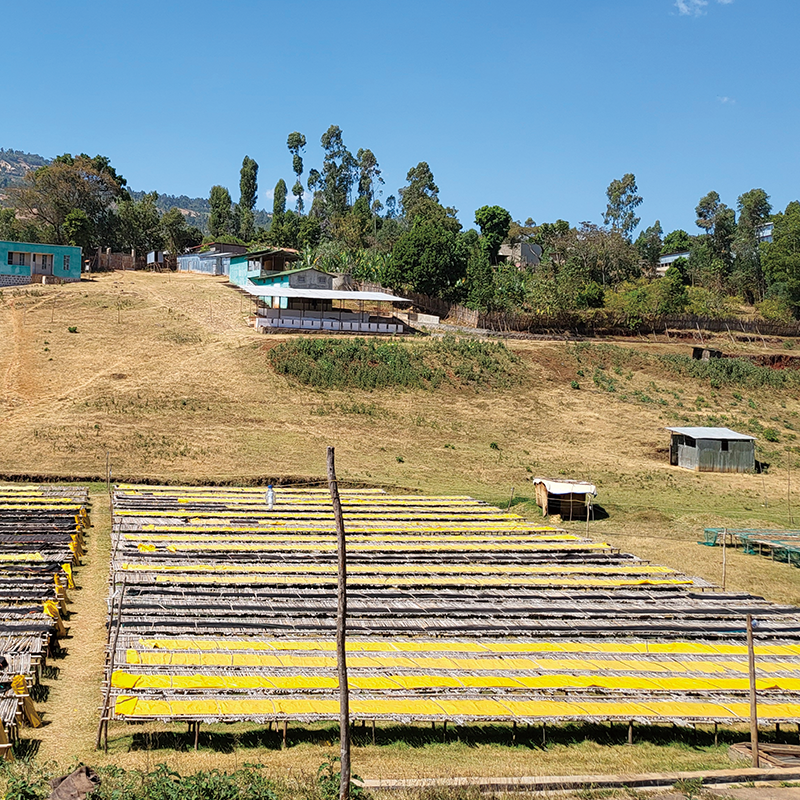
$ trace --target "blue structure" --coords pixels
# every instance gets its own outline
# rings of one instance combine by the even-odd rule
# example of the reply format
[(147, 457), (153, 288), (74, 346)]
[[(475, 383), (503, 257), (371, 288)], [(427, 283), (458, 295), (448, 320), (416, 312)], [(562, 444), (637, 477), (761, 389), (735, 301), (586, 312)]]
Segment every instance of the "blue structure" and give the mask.
[(0, 287), (22, 285), (38, 282), (51, 282), (55, 283), (81, 281), (82, 255), (81, 247), (6, 241), (0, 241)]

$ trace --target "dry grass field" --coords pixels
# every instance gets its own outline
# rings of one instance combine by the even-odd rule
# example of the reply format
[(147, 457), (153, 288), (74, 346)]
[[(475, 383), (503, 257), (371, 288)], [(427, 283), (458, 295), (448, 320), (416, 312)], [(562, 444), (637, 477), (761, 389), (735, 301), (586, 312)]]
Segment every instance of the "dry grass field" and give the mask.
[[(623, 353), (559, 342), (513, 341), (508, 344), (520, 357), (518, 386), (497, 390), (444, 386), (434, 390), (384, 391), (317, 391), (273, 373), (267, 351), (283, 338), (255, 334), (247, 325), (248, 301), (217, 278), (127, 272), (102, 275), (75, 285), (7, 290), (0, 293), (0, 475), (86, 479), (103, 476), (108, 451), (115, 480), (240, 483), (285, 478), (314, 481), (325, 474), (325, 446), (336, 445), (339, 478), (354, 483), (430, 493), (466, 493), (504, 507), (514, 486), (514, 510), (536, 520), (531, 479), (535, 474), (584, 478), (596, 482), (605, 518), (589, 523), (589, 533), (639, 555), (718, 583), (721, 551), (696, 544), (705, 526), (780, 526), (789, 524), (789, 498), (800, 514), (800, 477), (787, 481), (800, 407), (796, 391), (716, 387), (657, 369), (646, 353), (689, 352), (689, 343), (632, 339), (616, 343)], [(245, 726), (224, 726), (210, 732), (198, 754), (144, 727), (112, 729), (112, 752), (100, 758), (93, 753), (104, 629), (109, 517), (104, 487), (94, 485), (95, 521), (87, 566), (81, 567), (69, 651), (44, 709), (52, 724), (35, 733), (40, 758), (54, 758), (66, 765), (73, 758), (144, 768), (162, 760), (182, 769), (228, 767), (266, 758), (277, 775), (314, 770), (336, 741), (326, 728), (310, 732), (282, 752), (268, 736)], [(530, 774), (724, 766), (725, 748), (695, 747), (690, 737), (665, 746), (657, 733), (635, 748), (625, 748), (621, 731), (612, 745), (593, 742), (591, 732), (567, 732), (546, 752), (523, 743), (511, 749), (501, 729), (443, 744), (430, 732), (386, 732), (385, 745), (361, 744), (354, 758), (356, 771), (365, 777), (446, 774)], [(696, 474), (668, 466), (666, 424), (704, 424), (725, 414), (730, 421), (752, 420), (778, 431), (778, 442), (759, 441), (758, 458), (771, 464), (765, 476)], [(728, 587), (800, 605), (800, 570), (736, 552), (728, 558)], [(742, 353), (786, 352), (785, 342), (737, 344)], [(616, 391), (608, 391), (608, 379), (592, 380), (603, 361)], [(584, 531), (585, 523), (564, 526)]]

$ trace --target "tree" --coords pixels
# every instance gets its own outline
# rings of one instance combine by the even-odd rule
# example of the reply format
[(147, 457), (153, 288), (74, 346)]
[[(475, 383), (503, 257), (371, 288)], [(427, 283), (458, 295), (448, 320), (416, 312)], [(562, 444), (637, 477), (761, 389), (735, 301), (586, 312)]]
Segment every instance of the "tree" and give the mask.
[(485, 249), (490, 265), (496, 265), (498, 261), (498, 253), (502, 243), (508, 235), (512, 220), (509, 211), (499, 206), (484, 206), (475, 211), (475, 223), (480, 227), (482, 236), (482, 245)]
[(217, 185), (211, 187), (209, 202), (210, 206), (210, 214), (208, 222), (209, 231), (212, 237), (233, 234), (232, 225), (232, 203), (230, 194), (227, 188)]
[(733, 260), (732, 245), (736, 230), (735, 212), (721, 201), (717, 192), (711, 191), (700, 200), (696, 209), (697, 218), (696, 223), (705, 233), (709, 249), (710, 260), (706, 258), (707, 266), (705, 271), (707, 278), (711, 277), (711, 282), (721, 291), (723, 282), (731, 268)]
[(471, 248), (466, 268), (466, 305), (470, 308), (482, 310), (487, 310), (491, 306), (494, 295), (494, 275), (486, 248), (481, 246)]
[(17, 217), (29, 220), (42, 230), (43, 237), (55, 243), (64, 244), (70, 239), (64, 227), (67, 216), (74, 210), (81, 210), (88, 221), (85, 240), (88, 247), (115, 243), (116, 223), (114, 207), (117, 202), (128, 197), (125, 179), (118, 175), (106, 157), (98, 155), (92, 158), (85, 154), (74, 157), (68, 153), (58, 157), (50, 164), (29, 172), (20, 186), (6, 190), (8, 204), (18, 212)]
[(397, 201), (394, 195), (390, 195), (386, 201), (386, 208), (385, 219), (389, 220), (394, 219), (398, 216), (397, 205)]
[(604, 223), (611, 226), (612, 230), (619, 231), (626, 239), (630, 240), (632, 233), (640, 222), (640, 218), (635, 216), (635, 209), (643, 202), (643, 198), (638, 195), (638, 189), (634, 174), (626, 173), (621, 180), (613, 180), (607, 188), (606, 193), (608, 200), (607, 208), (604, 217)]
[(761, 259), (764, 271), (769, 281), (771, 295), (784, 295), (795, 305), (795, 315), (800, 304), (800, 202), (792, 201), (787, 206), (784, 212), (780, 212), (773, 217), (774, 224), (773, 241), (761, 243)]
[(676, 229), (665, 236), (663, 241), (662, 254), (670, 254), (678, 252), (690, 252), (692, 245), (692, 237), (685, 231), (681, 229)]
[(394, 247), (391, 262), (387, 270), (387, 279), (393, 286), (400, 287), (406, 286), (415, 291), (431, 295), (444, 295), (465, 275), (467, 256), (459, 241), (457, 233), (447, 228), (434, 218), (418, 217), (412, 227), (399, 238)]
[(731, 278), (734, 288), (749, 301), (756, 302), (763, 298), (766, 287), (761, 263), (758, 232), (760, 227), (769, 219), (772, 210), (769, 197), (763, 189), (754, 189), (740, 195), (737, 201), (738, 220), (731, 248), (735, 257)]
[(384, 182), (379, 168), (377, 159), (371, 150), (367, 149), (359, 149), (357, 153), (357, 160), (359, 176), (358, 187), (358, 196), (367, 198), (368, 204), (371, 206), (376, 197), (376, 184), (383, 184)]
[(176, 206), (165, 212), (161, 219), (161, 224), (165, 245), (171, 254), (178, 255), (183, 253), (189, 248), (201, 244), (203, 239), (202, 232), (196, 227), (188, 225), (182, 212)]
[(417, 166), (410, 169), (406, 177), (407, 185), (399, 190), (400, 202), (404, 215), (410, 223), (420, 209), (427, 204), (433, 203), (438, 204), (439, 187), (435, 184), (433, 174), (427, 162), (419, 162)]
[(129, 199), (120, 202), (118, 208), (121, 242), (126, 249), (132, 249), (141, 254), (153, 250), (160, 250), (164, 245), (164, 241), (160, 217), (156, 204), (158, 192), (147, 193), (139, 202)]
[(637, 239), (635, 245), (643, 262), (651, 274), (655, 274), (663, 248), (662, 236), (663, 232), (659, 219), (654, 224), (641, 233)]
[(344, 145), (341, 129), (333, 124), (321, 137), (321, 142), (325, 155), (323, 160), (322, 179), (322, 190), (324, 201), (324, 211), (329, 218), (338, 215), (344, 214), (348, 209), (351, 191), (355, 178), (357, 163), (352, 154)]
[(240, 185), (239, 220), (238, 233), (241, 239), (249, 242), (255, 234), (254, 211), (257, 198), (257, 183), (258, 163), (246, 155), (243, 160), (240, 175)]
[(304, 168), (301, 152), (306, 146), (306, 137), (301, 133), (296, 131), (289, 134), (287, 141), (287, 146), (293, 158), (293, 170), (296, 176), (296, 180), (292, 188), (292, 192), (296, 199), (296, 209), (298, 214), (302, 214), (304, 208), (303, 197), (303, 188), (301, 178)]

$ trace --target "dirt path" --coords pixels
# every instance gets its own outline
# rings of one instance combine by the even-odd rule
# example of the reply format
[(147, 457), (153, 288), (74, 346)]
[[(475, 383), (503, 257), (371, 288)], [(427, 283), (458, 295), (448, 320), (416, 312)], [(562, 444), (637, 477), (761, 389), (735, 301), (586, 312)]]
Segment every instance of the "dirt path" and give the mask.
[(71, 592), (70, 618), (68, 622), (71, 635), (61, 643), (66, 651), (66, 657), (50, 660), (44, 683), (48, 688), (48, 699), (37, 706), (44, 716), (45, 726), (37, 730), (23, 729), (23, 738), (28, 739), (32, 750), (38, 750), (39, 761), (54, 760), (67, 767), (76, 754), (91, 751), (94, 746), (101, 702), (101, 685), (104, 662), (107, 585), (110, 551), (110, 516), (108, 498), (104, 487), (94, 487), (91, 492), (91, 515), (93, 526), (87, 537), (87, 551), (81, 567), (76, 570), (76, 583), (79, 589)]

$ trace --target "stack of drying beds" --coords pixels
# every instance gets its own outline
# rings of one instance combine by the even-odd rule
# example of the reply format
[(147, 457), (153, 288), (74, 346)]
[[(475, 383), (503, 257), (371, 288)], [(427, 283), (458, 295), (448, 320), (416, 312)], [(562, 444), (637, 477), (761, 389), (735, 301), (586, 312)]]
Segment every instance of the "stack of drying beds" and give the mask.
[(6, 739), (15, 737), (18, 724), (22, 720), (38, 725), (38, 718), (26, 693), (27, 686), (38, 683), (46, 656), (58, 648), (58, 638), (67, 634), (63, 619), (66, 615), (67, 590), (73, 588), (72, 567), (79, 563), (83, 552), (83, 532), (89, 526), (87, 490), (82, 488), (54, 486), (3, 485), (0, 489), (0, 719), (3, 729), (0, 733), (0, 749), (7, 745)]
[[(800, 617), (796, 608), (778, 606), (744, 593), (710, 591), (706, 583), (555, 528), (540, 526), (467, 497), (397, 496), (373, 489), (342, 492), (348, 551), (348, 660), (352, 717), (366, 721), (551, 722), (598, 720), (692, 723), (738, 722), (749, 718), (745, 616), (757, 618), (759, 713), (764, 722), (796, 721), (800, 715)], [(114, 494), (113, 563), (110, 602), (107, 718), (119, 720), (305, 722), (338, 718), (335, 650), (336, 548), (334, 523), (327, 490), (277, 488), (273, 510), (267, 508), (263, 490), (118, 486)]]

